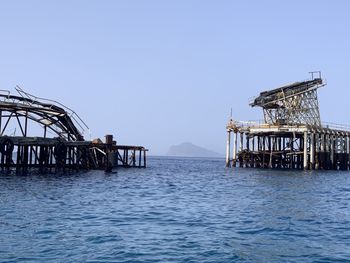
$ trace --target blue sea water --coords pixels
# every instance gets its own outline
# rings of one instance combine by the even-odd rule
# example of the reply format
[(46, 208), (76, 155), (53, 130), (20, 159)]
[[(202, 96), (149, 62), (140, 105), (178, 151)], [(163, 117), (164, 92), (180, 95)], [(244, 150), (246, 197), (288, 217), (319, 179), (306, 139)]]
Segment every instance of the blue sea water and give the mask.
[(234, 168), (230, 169), (224, 167), (224, 161), (220, 159), (153, 158), (149, 160), (148, 169), (119, 169), (117, 174), (109, 174), (99, 171), (69, 175), (32, 175), (28, 176), (0, 175), (0, 262), (350, 262), (350, 172), (331, 171), (325, 172), (283, 171)]

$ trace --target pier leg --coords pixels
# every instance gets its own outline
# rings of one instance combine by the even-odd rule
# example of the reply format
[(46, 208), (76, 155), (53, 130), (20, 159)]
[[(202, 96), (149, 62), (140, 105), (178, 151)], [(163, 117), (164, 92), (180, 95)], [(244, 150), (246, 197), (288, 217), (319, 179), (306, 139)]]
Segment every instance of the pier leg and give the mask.
[(335, 165), (334, 160), (334, 150), (335, 136), (331, 135), (330, 135), (329, 139), (330, 143), (330, 159), (331, 165), (330, 169), (334, 169)]
[(237, 151), (237, 132), (234, 132), (234, 138), (233, 153), (233, 159), (232, 166), (235, 167), (236, 167)]
[(347, 168), (345, 169), (349, 170), (349, 160), (350, 156), (349, 158), (350, 152), (350, 142), (349, 135), (347, 135), (346, 138), (346, 155), (347, 153), (346, 157), (347, 163)]
[(303, 167), (306, 171), (308, 167), (308, 159), (307, 144), (308, 135), (307, 132), (304, 132), (304, 147), (303, 152), (304, 150), (303, 157)]
[(316, 133), (315, 136), (315, 169), (318, 170), (319, 168), (319, 157), (320, 141), (320, 134)]
[(325, 135), (322, 133), (320, 136), (320, 146), (319, 163), (319, 168), (321, 169), (325, 169), (324, 164), (324, 160), (323, 160), (325, 153)]
[(240, 142), (239, 151), (241, 154), (240, 158), (239, 159), (239, 166), (242, 167), (243, 167), (242, 153), (243, 149), (243, 143), (244, 139), (243, 137), (243, 133), (240, 133)]
[(262, 137), (263, 141), (262, 148), (263, 148), (263, 152), (262, 163), (262, 167), (265, 168), (266, 168), (265, 161), (265, 155), (266, 147), (265, 136)]
[(230, 130), (226, 133), (228, 133), (227, 141), (226, 150), (226, 167), (230, 167), (230, 153), (231, 141), (230, 143), (231, 139), (231, 132)]
[(311, 133), (310, 136), (310, 170), (313, 170), (314, 169), (315, 161), (315, 142), (314, 137), (315, 139), (314, 133)]
[(274, 142), (274, 138), (271, 138), (271, 136), (269, 136), (269, 140), (270, 144), (269, 142), (270, 152), (269, 167), (270, 168), (272, 168), (272, 158), (273, 154)]

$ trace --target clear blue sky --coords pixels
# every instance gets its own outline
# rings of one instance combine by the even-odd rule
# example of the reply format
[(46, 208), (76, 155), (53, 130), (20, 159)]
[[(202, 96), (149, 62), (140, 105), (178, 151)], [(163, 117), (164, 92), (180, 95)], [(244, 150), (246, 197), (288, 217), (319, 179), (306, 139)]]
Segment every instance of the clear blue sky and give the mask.
[(75, 109), (89, 125), (94, 137), (101, 137), (108, 133), (115, 134), (119, 143), (145, 145), (151, 149), (151, 154), (164, 154), (170, 145), (187, 141), (224, 153), (226, 136), (225, 127), (231, 106), (236, 120), (261, 119), (261, 110), (248, 108), (248, 99), (262, 90), (308, 78), (308, 71), (321, 70), (329, 84), (319, 91), (322, 120), (350, 124), (350, 116), (348, 112), (350, 94), (348, 81), (350, 65), (350, 1), (331, 0), (303, 1), (205, 1), (201, 0), (147, 1), (87, 1), (17, 1), (0, 1), (0, 89), (11, 89), (17, 84), (26, 90), (39, 96), (56, 99)]

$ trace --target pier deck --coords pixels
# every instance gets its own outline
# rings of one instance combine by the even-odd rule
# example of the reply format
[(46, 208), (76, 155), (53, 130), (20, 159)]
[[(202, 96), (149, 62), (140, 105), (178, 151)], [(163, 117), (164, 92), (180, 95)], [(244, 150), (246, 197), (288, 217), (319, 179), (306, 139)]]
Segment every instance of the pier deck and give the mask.
[[(314, 71), (310, 81), (298, 82), (268, 91), (263, 92), (249, 104), (253, 107), (258, 106), (263, 108), (264, 116), (264, 122), (247, 122), (235, 121), (231, 118), (226, 127), (228, 135), (227, 141), (226, 166), (233, 166), (261, 168), (294, 169), (319, 169), (350, 170), (350, 127), (337, 125), (322, 124), (319, 112), (317, 94), (317, 89), (324, 85), (318, 71), (318, 78), (314, 78)], [(233, 150), (231, 144), (231, 134), (233, 134)]]
[[(106, 139), (103, 143), (99, 138), (92, 141), (85, 140), (84, 133), (89, 129), (86, 125), (76, 113), (67, 107), (55, 101), (36, 97), (28, 93), (18, 87), (16, 88), (18, 95), (13, 95), (8, 91), (0, 90), (0, 170), (9, 170), (14, 168), (18, 171), (25, 171), (29, 169), (39, 169), (40, 171), (75, 170), (104, 169), (109, 171), (114, 168), (119, 167), (135, 167), (142, 168), (146, 167), (146, 153), (148, 150), (142, 146), (137, 146), (119, 145), (114, 141), (112, 135), (106, 135)], [(42, 136), (37, 136), (39, 130)], [(16, 136), (16, 131), (21, 134)]]

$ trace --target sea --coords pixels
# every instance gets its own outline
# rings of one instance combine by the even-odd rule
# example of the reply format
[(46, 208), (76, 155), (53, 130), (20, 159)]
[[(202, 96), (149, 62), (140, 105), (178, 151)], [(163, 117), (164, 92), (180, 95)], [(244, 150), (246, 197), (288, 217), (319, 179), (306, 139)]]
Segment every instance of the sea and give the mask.
[(147, 169), (118, 169), (111, 173), (93, 171), (70, 174), (36, 174), (24, 175), (6, 174), (0, 175), (0, 262), (281, 262), (350, 262), (350, 171), (292, 171), (244, 168), (225, 168), (224, 159), (209, 159), (149, 157)]

